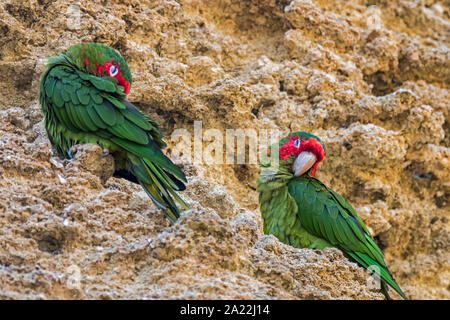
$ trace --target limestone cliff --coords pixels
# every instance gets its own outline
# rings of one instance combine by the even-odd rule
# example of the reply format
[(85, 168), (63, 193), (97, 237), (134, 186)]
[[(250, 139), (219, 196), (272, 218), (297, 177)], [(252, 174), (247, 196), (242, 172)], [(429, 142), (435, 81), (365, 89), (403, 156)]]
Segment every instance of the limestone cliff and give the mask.
[(316, 251), (285, 246), (272, 236), (263, 235), (255, 187), (258, 171), (257, 164), (210, 164), (194, 161), (194, 153), (177, 161), (189, 178), (188, 188), (182, 195), (192, 208), (172, 227), (138, 186), (112, 177), (112, 158), (100, 158), (98, 146), (85, 145), (73, 161), (59, 159), (53, 152), (44, 132), (37, 96), (40, 75), (47, 59), (77, 42), (97, 41), (115, 47), (126, 59), (135, 78), (129, 99), (162, 125), (168, 144), (167, 155), (174, 153), (178, 142), (171, 139), (173, 130), (183, 128), (194, 136), (194, 121), (202, 121), (203, 130), (216, 129), (225, 134), (227, 129), (279, 130), (284, 133), (297, 130), (309, 131), (323, 138), (328, 153), (316, 176), (345, 197), (355, 208), (373, 232), (398, 283), (411, 299), (450, 299), (450, 267), (449, 234), (450, 157), (449, 121), (450, 93), (449, 4), (431, 0), (385, 1), (353, 0), (309, 1), (265, 0), (93, 1), (5, 0), (0, 2), (0, 298), (85, 298), (324, 299), (379, 299), (383, 297), (369, 285), (366, 271), (344, 258), (339, 250)]

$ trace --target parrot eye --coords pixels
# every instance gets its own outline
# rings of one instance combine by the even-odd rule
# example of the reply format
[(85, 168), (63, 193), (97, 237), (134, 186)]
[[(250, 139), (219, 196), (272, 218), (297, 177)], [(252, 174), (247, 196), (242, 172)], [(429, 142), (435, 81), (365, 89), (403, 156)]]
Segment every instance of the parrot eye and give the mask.
[(111, 65), (110, 69), (109, 70), (110, 76), (113, 77), (117, 75), (119, 70), (118, 69), (115, 65)]
[(296, 139), (293, 144), (296, 148), (299, 148), (300, 146), (300, 139)]

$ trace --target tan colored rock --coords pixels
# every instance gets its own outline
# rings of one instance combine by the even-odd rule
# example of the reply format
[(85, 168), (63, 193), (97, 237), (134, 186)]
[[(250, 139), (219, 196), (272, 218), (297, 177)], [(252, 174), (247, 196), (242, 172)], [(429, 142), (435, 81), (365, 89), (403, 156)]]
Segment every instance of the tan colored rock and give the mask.
[[(184, 213), (178, 223), (172, 227), (138, 185), (112, 177), (112, 157), (100, 157), (101, 149), (93, 145), (83, 146), (73, 161), (60, 160), (50, 147), (43, 127), (37, 95), (45, 59), (78, 42), (99, 41), (118, 49), (129, 63), (134, 80), (129, 99), (162, 125), (171, 155), (178, 141), (170, 141), (172, 130), (182, 127), (193, 135), (193, 121), (202, 121), (203, 131), (212, 128), (224, 133), (228, 129), (277, 130), (283, 134), (296, 130), (309, 131), (323, 138), (328, 153), (316, 176), (345, 197), (359, 212), (385, 253), (388, 266), (408, 297), (415, 299), (449, 299), (450, 241), (449, 123), (450, 119), (448, 5), (431, 1), (355, 1), (272, 1), (209, 1), (191, 0), (167, 1), (108, 1), (108, 6), (87, 0), (71, 4), (65, 1), (10, 1), (0, 2), (0, 244), (0, 297), (18, 299), (122, 298), (287, 299), (382, 299), (381, 295), (370, 287), (366, 272), (333, 248), (322, 252), (285, 246), (272, 236), (263, 235), (255, 183), (258, 173), (257, 164), (208, 164), (187, 159), (178, 162), (189, 178), (188, 188), (182, 195), (193, 209)], [(203, 150), (211, 142), (203, 140)]]
[(74, 160), (71, 166), (70, 170), (72, 170), (72, 166), (75, 167), (79, 167), (91, 173), (99, 178), (104, 183), (111, 177), (113, 176), (115, 168), (114, 165), (114, 159), (112, 155), (110, 155), (108, 150), (103, 150), (100, 146), (91, 144), (86, 144), (84, 145), (76, 145), (76, 151), (74, 154)]

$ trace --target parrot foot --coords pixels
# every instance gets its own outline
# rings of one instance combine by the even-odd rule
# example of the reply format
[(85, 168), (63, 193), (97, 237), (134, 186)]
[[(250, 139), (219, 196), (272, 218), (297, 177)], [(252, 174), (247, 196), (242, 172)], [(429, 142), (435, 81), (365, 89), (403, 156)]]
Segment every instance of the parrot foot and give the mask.
[(112, 154), (109, 149), (103, 149), (101, 155), (101, 157), (105, 157), (111, 154)]
[(68, 152), (68, 155), (70, 159), (74, 159), (73, 158), (77, 151), (78, 147), (78, 145), (75, 145), (71, 147)]
[(185, 210), (181, 212), (180, 213), (180, 217), (182, 215), (186, 215), (190, 214), (193, 210), (194, 209), (189, 209)]

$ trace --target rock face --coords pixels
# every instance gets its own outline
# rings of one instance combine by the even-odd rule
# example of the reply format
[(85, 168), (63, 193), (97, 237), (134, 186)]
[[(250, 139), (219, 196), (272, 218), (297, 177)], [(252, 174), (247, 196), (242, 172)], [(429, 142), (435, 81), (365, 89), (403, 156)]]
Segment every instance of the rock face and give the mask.
[(365, 1), (249, 0), (111, 1), (27, 1), (9, 0), (0, 2), (0, 298), (83, 299), (91, 298), (322, 299), (381, 299), (364, 270), (346, 259), (338, 249), (317, 251), (287, 247), (272, 236), (263, 235), (255, 185), (259, 170), (255, 162), (229, 163), (207, 163), (208, 137), (196, 142), (204, 149), (199, 153), (186, 147), (177, 161), (189, 178), (188, 188), (182, 195), (191, 207), (173, 227), (137, 185), (112, 177), (112, 157), (99, 157), (100, 147), (82, 146), (73, 161), (61, 160), (54, 154), (45, 135), (37, 97), (40, 75), (47, 58), (80, 41), (99, 41), (118, 49), (129, 63), (134, 79), (129, 99), (162, 125), (169, 146), (167, 155), (180, 154), (179, 141), (170, 135), (176, 129), (187, 129), (195, 148), (194, 121), (200, 121), (204, 131), (215, 128), (224, 141), (226, 129), (280, 130), (282, 134), (302, 129), (322, 137), (328, 153), (316, 176), (345, 197), (352, 204), (375, 235), (393, 275), (410, 299), (450, 299), (450, 262), (449, 239), (450, 153), (449, 122), (450, 92), (449, 5), (438, 1)]

